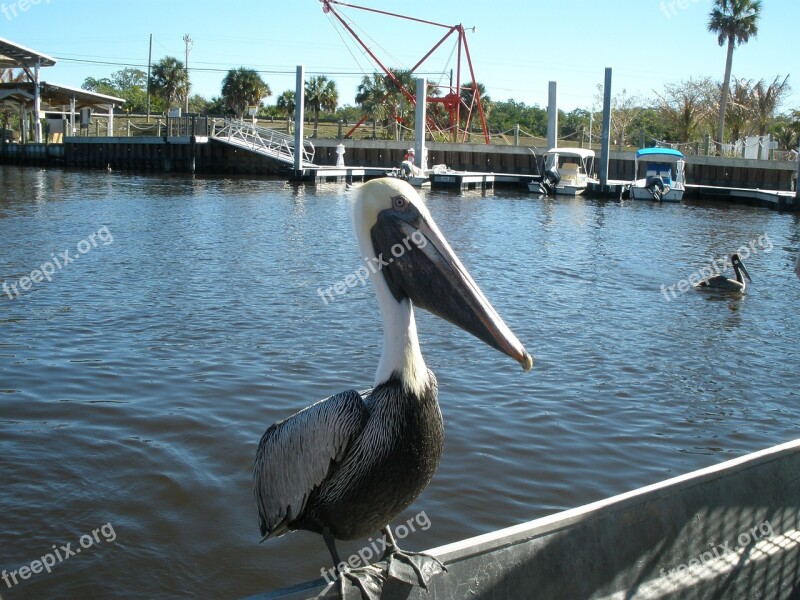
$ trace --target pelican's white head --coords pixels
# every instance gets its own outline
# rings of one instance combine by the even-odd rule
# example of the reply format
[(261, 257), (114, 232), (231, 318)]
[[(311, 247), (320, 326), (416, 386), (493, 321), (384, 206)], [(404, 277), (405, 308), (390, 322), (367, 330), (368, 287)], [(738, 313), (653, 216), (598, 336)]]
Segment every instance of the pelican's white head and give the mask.
[(368, 182), (355, 190), (352, 199), (352, 215), (360, 250), (370, 269), (370, 277), (375, 288), (384, 321), (384, 348), (376, 382), (384, 381), (396, 370), (412, 379), (426, 373), (418, 346), (412, 308), (412, 303), (458, 326), (518, 361), (526, 371), (531, 368), (532, 358), (490, 304), (448, 244), (416, 190), (405, 181), (394, 178), (383, 178)]

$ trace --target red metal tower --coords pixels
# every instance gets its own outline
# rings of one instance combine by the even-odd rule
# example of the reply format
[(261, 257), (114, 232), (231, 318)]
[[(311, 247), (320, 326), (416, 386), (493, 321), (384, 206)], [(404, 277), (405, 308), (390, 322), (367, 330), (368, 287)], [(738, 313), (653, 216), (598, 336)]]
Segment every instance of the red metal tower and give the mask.
[[(466, 141), (474, 110), (476, 106), (482, 128), (485, 143), (490, 144), (490, 139), (467, 41), (464, 25), (448, 25), (405, 15), (334, 0), (320, 0), (323, 5), (323, 12), (332, 14), (401, 92), (412, 104), (416, 104), (416, 98), (395, 76), (363, 41), (337, 10), (334, 5), (356, 9), (446, 29), (446, 33), (409, 71), (413, 73), (453, 34), (457, 34), (457, 67), (455, 72), (456, 82), (447, 87), (448, 93), (441, 97), (428, 97), (426, 102), (442, 104), (450, 117), (448, 129), (452, 131), (453, 141), (458, 141), (458, 129), (462, 114), (462, 109), (466, 111), (465, 127), (462, 141)], [(462, 52), (466, 59), (473, 87), (462, 87), (461, 80)], [(471, 104), (467, 104), (461, 94), (462, 90), (471, 90)], [(441, 130), (429, 116), (428, 124), (432, 129)], [(366, 115), (346, 136), (352, 135), (353, 131), (367, 119)]]

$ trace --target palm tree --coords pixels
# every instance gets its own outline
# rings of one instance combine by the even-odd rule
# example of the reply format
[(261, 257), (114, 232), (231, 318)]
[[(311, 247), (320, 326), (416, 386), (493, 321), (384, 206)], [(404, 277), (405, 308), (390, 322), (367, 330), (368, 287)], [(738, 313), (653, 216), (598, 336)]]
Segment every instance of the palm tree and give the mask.
[(184, 100), (189, 91), (189, 80), (188, 75), (183, 63), (174, 57), (167, 56), (161, 59), (160, 61), (153, 65), (150, 80), (150, 88), (152, 93), (156, 96), (162, 98), (165, 102), (168, 109), (175, 103)]
[(752, 90), (753, 84), (752, 80), (741, 79), (734, 77), (734, 83), (730, 91), (730, 96), (729, 105), (727, 111), (726, 119), (730, 126), (731, 134), (731, 140), (735, 142), (744, 136), (750, 135), (749, 124), (753, 121)]
[(677, 142), (689, 142), (693, 139), (698, 128), (709, 110), (709, 99), (715, 86), (709, 78), (696, 80), (690, 79), (674, 84), (665, 84), (663, 95), (657, 93), (658, 103), (662, 117), (670, 126)]
[(235, 112), (237, 117), (242, 118), (248, 107), (259, 105), (263, 99), (272, 95), (271, 89), (268, 85), (255, 70), (243, 67), (229, 70), (222, 82), (221, 93), (227, 107)]
[(287, 131), (291, 132), (291, 122), (294, 117), (296, 104), (295, 101), (295, 92), (291, 90), (286, 90), (276, 99), (276, 107), (287, 116)]
[(305, 84), (305, 103), (313, 109), (314, 113), (314, 125), (312, 137), (316, 138), (318, 131), (318, 123), (319, 113), (321, 110), (334, 111), (338, 103), (338, 93), (335, 82), (331, 81), (324, 75), (321, 75), (310, 78)]
[(722, 86), (717, 127), (717, 141), (723, 142), (727, 100), (730, 83), (733, 53), (735, 47), (749, 41), (750, 37), (755, 37), (758, 30), (758, 20), (761, 8), (761, 0), (714, 0), (714, 6), (711, 12), (707, 27), (708, 31), (717, 35), (718, 43), (722, 47), (727, 41), (727, 51), (725, 71)]
[[(15, 73), (14, 69), (8, 69), (4, 68), (0, 70), (0, 83), (16, 83), (25, 81), (27, 78), (25, 72), (21, 70)], [(7, 106), (3, 108), (2, 115), (2, 142), (5, 143), (8, 128), (11, 117), (11, 110)]]
[[(466, 127), (466, 116), (471, 109), (471, 119), (477, 118), (478, 113), (478, 106), (474, 103), (475, 99), (475, 83), (470, 82), (462, 87), (461, 94), (462, 104), (461, 115)], [(491, 110), (491, 99), (486, 93), (486, 89), (484, 84), (477, 82), (477, 91), (484, 117), (487, 121)]]
[(753, 112), (760, 137), (766, 134), (767, 127), (774, 115), (780, 103), (782, 95), (789, 91), (788, 78), (788, 74), (781, 83), (779, 75), (771, 84), (767, 85), (764, 79), (759, 80), (752, 88), (752, 94)]

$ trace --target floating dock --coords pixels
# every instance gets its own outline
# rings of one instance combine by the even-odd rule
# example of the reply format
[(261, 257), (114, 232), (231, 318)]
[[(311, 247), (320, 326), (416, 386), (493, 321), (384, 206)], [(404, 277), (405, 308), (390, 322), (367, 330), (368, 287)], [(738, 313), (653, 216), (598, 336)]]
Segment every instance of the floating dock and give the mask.
[(349, 184), (357, 182), (362, 182), (377, 178), (391, 176), (398, 177), (400, 170), (395, 168), (367, 167), (343, 167), (315, 166), (305, 168), (298, 177), (293, 172), (289, 177), (294, 181), (311, 183), (315, 185), (327, 183), (345, 183)]
[(541, 177), (528, 174), (498, 173), (487, 173), (468, 171), (449, 171), (442, 173), (433, 173), (429, 176), (431, 188), (468, 190), (473, 189), (493, 189), (497, 185), (527, 188), (527, 184), (532, 181), (540, 181)]
[(687, 184), (684, 199), (706, 199), (718, 201), (726, 200), (730, 203), (739, 203), (780, 210), (795, 211), (800, 210), (800, 201), (795, 192), (788, 191), (770, 190)]

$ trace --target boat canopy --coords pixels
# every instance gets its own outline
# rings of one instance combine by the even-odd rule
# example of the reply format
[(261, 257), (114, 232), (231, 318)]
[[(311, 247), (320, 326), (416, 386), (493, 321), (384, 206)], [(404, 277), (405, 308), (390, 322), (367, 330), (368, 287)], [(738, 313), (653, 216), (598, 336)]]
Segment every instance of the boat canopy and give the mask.
[(684, 154), (677, 150), (668, 148), (646, 148), (636, 151), (636, 160), (651, 160), (663, 162), (675, 162), (685, 160)]
[(561, 148), (555, 147), (546, 152), (547, 155), (556, 154), (563, 157), (577, 157), (583, 160), (594, 157), (595, 153), (593, 150), (580, 148)]

